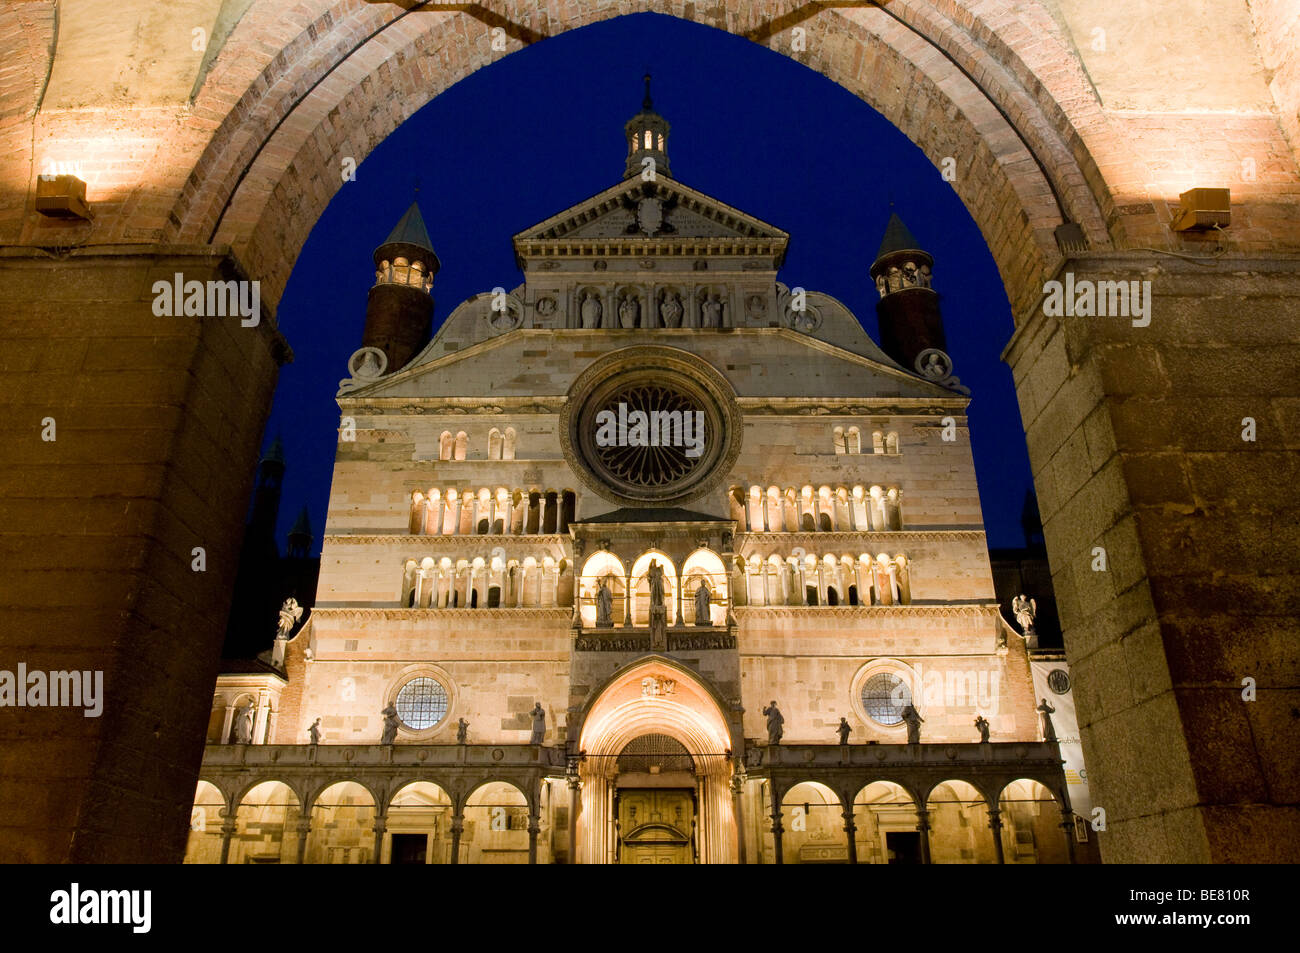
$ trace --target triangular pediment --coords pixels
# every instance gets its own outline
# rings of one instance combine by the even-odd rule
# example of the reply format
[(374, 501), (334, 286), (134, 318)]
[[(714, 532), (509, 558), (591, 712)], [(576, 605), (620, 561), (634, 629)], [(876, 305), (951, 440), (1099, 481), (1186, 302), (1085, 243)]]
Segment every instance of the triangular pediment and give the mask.
[(774, 243), (782, 252), (789, 236), (786, 232), (711, 197), (661, 175), (653, 183), (628, 179), (513, 236), (516, 250), (522, 252), (539, 244), (628, 240), (642, 242), (655, 239), (674, 240), (712, 239), (727, 241)]
[[(790, 410), (795, 413), (825, 413), (832, 404), (906, 400), (929, 402), (962, 401), (966, 398), (897, 368), (788, 329), (743, 329), (724, 335), (701, 332), (661, 331), (606, 332), (596, 331), (564, 331), (518, 330), (438, 358), (414, 363), (398, 372), (347, 392), (346, 397), (364, 402), (379, 400), (431, 402), (454, 414), (497, 414), (521, 409), (533, 412), (557, 412), (575, 379), (590, 365), (593, 351), (613, 351), (637, 345), (675, 347), (704, 359), (726, 378), (739, 400), (776, 408), (808, 404), (808, 410)], [(537, 378), (537, 354), (546, 353), (549, 384), (539, 389)], [(750, 356), (746, 362), (735, 361), (738, 350)]]

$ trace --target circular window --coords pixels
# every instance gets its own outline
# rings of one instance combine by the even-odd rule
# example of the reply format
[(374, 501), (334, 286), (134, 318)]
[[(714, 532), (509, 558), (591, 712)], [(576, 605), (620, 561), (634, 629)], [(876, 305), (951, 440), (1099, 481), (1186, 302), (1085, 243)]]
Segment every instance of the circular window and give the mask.
[(435, 679), (428, 677), (418, 677), (409, 681), (401, 688), (396, 697), (395, 704), (399, 717), (406, 727), (412, 730), (419, 730), (433, 727), (445, 717), (448, 707), (448, 699), (446, 690), (442, 684)]
[(564, 409), (561, 433), (565, 453), (576, 473), (596, 491), (623, 504), (683, 502), (709, 491), (738, 455), (741, 428), (730, 385), (708, 364), (693, 355), (667, 348), (635, 347), (612, 353), (593, 365), (576, 380)]
[(902, 723), (902, 710), (913, 702), (909, 687), (905, 681), (893, 673), (882, 672), (871, 676), (863, 685), (861, 694), (863, 707), (869, 716), (878, 723), (885, 726), (893, 726)]

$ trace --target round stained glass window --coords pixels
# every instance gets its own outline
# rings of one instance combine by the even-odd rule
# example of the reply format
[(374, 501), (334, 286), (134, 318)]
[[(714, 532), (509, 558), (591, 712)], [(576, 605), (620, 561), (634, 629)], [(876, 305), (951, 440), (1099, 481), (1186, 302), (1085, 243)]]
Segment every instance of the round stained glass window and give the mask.
[(873, 675), (862, 686), (862, 704), (868, 715), (879, 724), (886, 726), (894, 726), (902, 723), (902, 714), (904, 707), (913, 703), (910, 689), (905, 681), (893, 673), (884, 672)]
[(577, 475), (602, 496), (626, 505), (668, 505), (684, 502), (707, 493), (727, 471), (739, 453), (742, 425), (730, 385), (707, 362), (683, 352), (657, 347), (633, 347), (610, 353), (583, 372), (572, 386), (562, 414), (561, 439), (564, 452)]
[(426, 729), (437, 725), (446, 715), (448, 704), (446, 689), (435, 679), (428, 677), (418, 677), (406, 683), (398, 693), (395, 704), (399, 717), (405, 726), (412, 730)]

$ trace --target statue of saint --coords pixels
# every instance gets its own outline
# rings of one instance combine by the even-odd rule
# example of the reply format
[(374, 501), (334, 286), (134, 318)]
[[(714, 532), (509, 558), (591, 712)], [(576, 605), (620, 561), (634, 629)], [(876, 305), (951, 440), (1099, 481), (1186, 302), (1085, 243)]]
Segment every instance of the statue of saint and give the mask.
[(711, 594), (706, 583), (702, 580), (695, 593), (695, 626), (707, 626), (711, 624), (711, 613), (710, 608)]
[(660, 305), (660, 316), (665, 328), (676, 328), (680, 326), (683, 313), (683, 308), (677, 293), (667, 291)]
[(635, 295), (628, 294), (622, 299), (618, 308), (618, 313), (621, 327), (625, 329), (633, 329), (637, 326), (640, 309), (639, 302)]
[(603, 628), (612, 627), (613, 623), (612, 617), (613, 597), (607, 578), (601, 580), (599, 588), (596, 594), (596, 626)]
[(255, 717), (255, 707), (253, 699), (249, 699), (241, 708), (236, 711), (232, 726), (232, 744), (251, 744)]
[(980, 714), (975, 720), (974, 724), (979, 732), (981, 743), (989, 743), (990, 722)]
[(840, 745), (847, 745), (849, 742), (849, 736), (852, 729), (846, 718), (842, 716), (837, 729)]
[(1049, 742), (1056, 742), (1058, 741), (1050, 715), (1055, 712), (1055, 708), (1048, 703), (1044, 696), (1036, 710), (1042, 714), (1042, 726), (1044, 741)]
[(916, 709), (912, 704), (908, 704), (903, 709), (901, 714), (903, 720), (907, 726), (908, 744), (915, 744), (920, 742), (920, 726), (924, 720)]
[(283, 640), (288, 639), (291, 632), (303, 613), (303, 609), (299, 605), (295, 598), (291, 597), (284, 601), (279, 612), (279, 618), (277, 638)]
[(769, 706), (763, 708), (762, 712), (767, 718), (768, 745), (779, 745), (783, 732), (784, 719), (774, 699)]
[(530, 744), (537, 745), (543, 744), (546, 730), (546, 718), (545, 711), (540, 702), (536, 702), (534, 707), (531, 711), (532, 725)]
[(718, 301), (717, 294), (706, 297), (701, 303), (702, 321), (702, 328), (720, 328), (722, 324), (722, 304)]
[(664, 599), (664, 573), (657, 561), (652, 559), (647, 572), (650, 594), (650, 606), (652, 610), (656, 608), (663, 608), (665, 604)]
[(586, 292), (580, 307), (581, 325), (583, 329), (594, 329), (599, 328), (602, 309), (599, 299), (591, 292)]
[(457, 744), (466, 744), (469, 724), (463, 717), (458, 719), (456, 738)]
[(400, 721), (397, 711), (393, 705), (389, 704), (381, 713), (384, 718), (384, 725), (380, 741), (380, 745), (394, 745)]
[(1032, 634), (1036, 617), (1036, 600), (1029, 598), (1023, 593), (1013, 599), (1011, 608), (1017, 622), (1026, 636)]
[(321, 734), (320, 727), (321, 719), (319, 716), (309, 728), (310, 745), (319, 745)]

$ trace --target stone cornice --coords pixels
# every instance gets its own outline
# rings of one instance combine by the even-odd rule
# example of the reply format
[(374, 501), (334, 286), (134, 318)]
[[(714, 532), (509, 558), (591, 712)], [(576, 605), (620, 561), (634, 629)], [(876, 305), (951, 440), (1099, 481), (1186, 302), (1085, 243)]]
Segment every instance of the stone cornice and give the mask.
[(870, 398), (829, 398), (813, 397), (793, 398), (771, 397), (738, 397), (737, 403), (743, 416), (775, 415), (780, 416), (892, 416), (896, 417), (946, 415), (955, 413), (964, 416), (970, 398), (954, 394), (952, 398), (930, 397), (918, 398), (898, 397), (874, 399)]
[(738, 622), (749, 616), (771, 616), (781, 618), (831, 616), (850, 616), (859, 617), (866, 615), (941, 616), (992, 617), (999, 614), (997, 603), (967, 605), (916, 605), (800, 606), (736, 606), (733, 610)]
[(337, 398), (339, 405), (355, 414), (374, 414), (445, 415), (449, 416), (527, 414), (559, 414), (567, 400), (562, 396), (494, 397), (490, 398), (471, 397), (457, 398), (436, 397), (430, 398), (405, 396), (401, 397), (351, 397), (344, 395)]
[(910, 530), (906, 531), (794, 532), (737, 532), (735, 541), (738, 551), (741, 543), (752, 542), (757, 545), (767, 543), (781, 546), (806, 544), (805, 548), (817, 548), (857, 542), (878, 541), (882, 544), (896, 545), (927, 541), (970, 540), (984, 540), (987, 534), (982, 530)]
[(350, 607), (345, 606), (331, 607), (316, 606), (312, 611), (317, 622), (332, 619), (379, 619), (397, 621), (427, 621), (435, 617), (466, 617), (490, 619), (526, 619), (530, 621), (555, 620), (570, 624), (573, 617), (572, 607), (477, 608), (454, 608)]
[(395, 533), (391, 534), (325, 534), (322, 538), (322, 544), (368, 544), (406, 542), (414, 549), (425, 550), (447, 544), (463, 548), (481, 549), (485, 546), (525, 545), (546, 546), (561, 544), (571, 544), (571, 537), (567, 534), (528, 534), (520, 535), (486, 534), (454, 535)]

